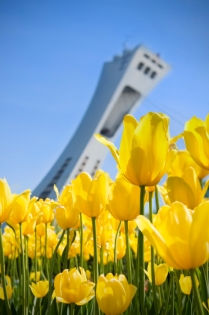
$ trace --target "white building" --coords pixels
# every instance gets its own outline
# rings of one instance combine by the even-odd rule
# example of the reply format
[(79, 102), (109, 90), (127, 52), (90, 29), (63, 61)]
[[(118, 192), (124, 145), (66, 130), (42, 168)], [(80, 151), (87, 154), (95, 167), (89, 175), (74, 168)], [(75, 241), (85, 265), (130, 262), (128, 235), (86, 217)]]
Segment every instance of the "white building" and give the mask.
[(125, 50), (121, 56), (115, 56), (112, 61), (105, 63), (94, 95), (90, 104), (83, 118), (74, 135), (54, 165), (34, 191), (33, 195), (43, 198), (55, 198), (53, 186), (55, 183), (59, 191), (68, 183), (80, 173), (84, 171), (93, 176), (95, 172), (101, 165), (108, 151), (106, 147), (101, 145), (94, 137), (94, 133), (100, 133), (113, 142), (118, 134), (122, 121), (124, 115), (133, 111), (168, 72), (171, 67), (158, 56), (143, 46), (138, 46), (132, 50)]

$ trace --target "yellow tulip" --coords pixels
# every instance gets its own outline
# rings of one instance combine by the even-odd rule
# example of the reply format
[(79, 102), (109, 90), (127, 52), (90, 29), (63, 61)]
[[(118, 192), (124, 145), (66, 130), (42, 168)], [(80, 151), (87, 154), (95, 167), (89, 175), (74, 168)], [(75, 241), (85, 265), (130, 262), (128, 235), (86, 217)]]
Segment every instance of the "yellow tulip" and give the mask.
[(85, 304), (95, 296), (94, 290), (93, 289), (95, 285), (95, 284), (87, 280), (87, 278), (84, 269), (80, 267), (80, 272), (75, 268), (74, 268), (70, 270), (65, 269), (63, 272), (58, 274), (54, 279), (55, 293), (57, 301), (64, 303), (71, 304), (69, 303), (74, 303), (78, 305), (83, 305)]
[(32, 285), (29, 285), (30, 288), (34, 296), (38, 298), (42, 298), (43, 297), (48, 293), (49, 289), (49, 281), (45, 280), (41, 281), (40, 281), (35, 284), (36, 283), (32, 283)]
[(29, 214), (30, 210), (29, 205), (31, 201), (33, 203), (36, 199), (36, 197), (35, 197), (30, 200), (30, 191), (27, 192), (29, 193), (22, 195), (20, 195), (14, 202), (12, 206), (12, 210), (10, 218), (10, 220), (17, 224), (27, 221)]
[(37, 224), (42, 223), (40, 222), (47, 224), (53, 221), (54, 217), (54, 213), (53, 210), (56, 206), (58, 204), (48, 198), (44, 199), (46, 200), (41, 199), (37, 200), (39, 201), (37, 202), (40, 209), (39, 221), (38, 219)]
[(191, 167), (193, 167), (196, 173), (198, 178), (201, 179), (205, 177), (209, 174), (209, 170), (207, 170), (201, 167), (193, 160), (191, 156), (187, 150), (179, 150), (177, 153), (177, 154), (174, 161), (168, 171), (168, 176), (173, 176), (182, 177), (183, 174), (186, 168)]
[(31, 213), (30, 212), (27, 220), (28, 221), (24, 221), (22, 225), (22, 234), (25, 235), (29, 235), (34, 233), (36, 222), (36, 218), (32, 217)]
[(65, 230), (69, 228), (72, 228), (76, 226), (79, 220), (79, 215), (80, 213), (76, 207), (75, 207), (73, 198), (72, 189), (72, 185), (69, 185), (65, 186), (61, 194), (62, 195), (59, 195), (58, 190), (56, 186), (54, 188), (57, 195), (58, 205), (55, 209), (55, 217), (59, 226), (63, 229)]
[(35, 280), (37, 283), (40, 279), (41, 274), (40, 271), (35, 272), (37, 273), (33, 272), (31, 272), (30, 275), (29, 279), (31, 280), (29, 281)]
[(189, 152), (191, 156), (198, 165), (203, 168), (207, 170), (209, 170), (209, 114), (208, 114), (205, 121), (202, 120), (194, 116), (190, 120), (185, 123), (184, 132), (184, 137), (186, 148)]
[(8, 220), (11, 212), (11, 208), (12, 202), (14, 198), (14, 195), (12, 195), (10, 188), (6, 180), (7, 179), (0, 179), (0, 223), (2, 223)]
[(189, 295), (191, 293), (192, 285), (192, 281), (190, 276), (184, 276), (184, 274), (181, 274), (179, 281), (180, 287), (182, 292), (185, 294)]
[(121, 314), (126, 311), (132, 300), (136, 292), (137, 288), (133, 285), (128, 283), (126, 278), (124, 275), (114, 276), (110, 273), (106, 275), (106, 278), (103, 274), (99, 277), (96, 290), (96, 297), (100, 310), (107, 315), (117, 315)]
[(86, 272), (86, 274), (87, 280), (91, 280), (91, 271), (89, 270), (84, 271)]
[(96, 139), (109, 148), (118, 165), (118, 167), (123, 176), (131, 183), (138, 186), (153, 186), (157, 184), (167, 171), (171, 165), (177, 152), (175, 145), (171, 142), (168, 129), (169, 125), (169, 119), (165, 114), (149, 112), (138, 121), (131, 115), (126, 115), (123, 121), (124, 127), (119, 152), (113, 143), (112, 143), (100, 135), (95, 135)]
[(193, 209), (197, 206), (202, 202), (208, 188), (209, 180), (205, 183), (204, 188), (202, 188), (199, 180), (196, 174), (194, 169), (191, 167), (187, 167), (184, 171), (181, 177), (175, 176), (169, 176), (164, 186), (165, 187), (159, 187), (159, 191), (160, 191), (164, 199), (165, 203), (170, 204), (176, 201), (183, 202), (181, 203), (185, 204), (188, 208)]
[(92, 180), (91, 176), (87, 173), (83, 172), (78, 175), (75, 180), (72, 180), (73, 190), (75, 198), (75, 205), (79, 210), (81, 212), (90, 217), (98, 217), (105, 208), (106, 206), (109, 188), (109, 175), (99, 169)]
[(108, 209), (114, 218), (120, 221), (129, 221), (133, 220), (139, 215), (140, 209), (140, 188), (137, 186), (131, 184), (122, 178), (118, 178), (115, 182), (110, 185), (110, 191), (108, 199)]
[[(10, 299), (12, 297), (13, 289), (11, 285), (11, 281), (10, 277), (6, 275), (5, 277), (6, 279), (7, 284), (6, 285), (6, 290), (8, 299)], [(0, 286), (0, 299), (5, 300), (3, 289), (4, 288)]]
[(126, 252), (126, 247), (125, 236), (121, 235), (120, 235), (117, 240), (117, 259), (121, 259), (125, 256)]
[[(183, 293), (189, 295), (191, 293), (192, 285), (192, 281), (190, 276), (184, 276), (184, 274), (181, 274), (180, 277), (179, 282), (181, 290)], [(196, 287), (200, 286), (199, 285), (199, 282), (196, 276), (195, 277)]]
[[(7, 285), (6, 288), (7, 296), (9, 300), (12, 296), (13, 290), (11, 285)], [(4, 296), (3, 287), (0, 287), (0, 299), (4, 300), (5, 299)]]
[[(164, 283), (167, 277), (168, 273), (168, 266), (164, 263), (159, 265), (154, 264), (155, 278), (155, 285), (160, 285)], [(150, 282), (152, 282), (151, 263), (149, 261), (147, 272), (145, 269), (144, 271), (147, 276), (148, 277)]]
[(155, 228), (146, 217), (140, 215), (137, 221), (138, 227), (147, 238), (158, 253), (168, 265), (176, 269), (184, 269), (184, 270), (197, 268), (205, 263), (209, 257), (209, 249), (208, 245), (209, 241), (209, 231), (207, 227), (209, 224), (209, 200), (197, 206), (193, 211), (188, 209), (186, 206), (179, 202), (175, 202), (170, 206), (163, 206), (156, 216)]

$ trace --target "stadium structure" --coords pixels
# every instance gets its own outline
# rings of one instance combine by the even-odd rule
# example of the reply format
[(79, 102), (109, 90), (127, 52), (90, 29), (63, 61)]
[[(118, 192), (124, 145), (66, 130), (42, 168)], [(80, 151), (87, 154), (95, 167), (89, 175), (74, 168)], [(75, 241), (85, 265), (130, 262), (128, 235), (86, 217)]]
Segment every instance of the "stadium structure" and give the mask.
[(138, 46), (131, 50), (124, 50), (122, 54), (114, 56), (112, 61), (104, 63), (97, 87), (89, 106), (73, 136), (58, 159), (40, 183), (33, 192), (33, 195), (44, 199), (47, 197), (56, 198), (53, 187), (55, 183), (59, 191), (82, 171), (88, 172), (92, 177), (102, 164), (108, 151), (106, 147), (100, 144), (94, 137), (95, 132), (101, 134), (113, 142), (117, 136), (121, 126), (124, 115), (132, 112), (141, 104), (143, 100), (150, 92), (164, 77), (170, 71), (170, 66), (164, 61), (159, 56), (143, 46)]

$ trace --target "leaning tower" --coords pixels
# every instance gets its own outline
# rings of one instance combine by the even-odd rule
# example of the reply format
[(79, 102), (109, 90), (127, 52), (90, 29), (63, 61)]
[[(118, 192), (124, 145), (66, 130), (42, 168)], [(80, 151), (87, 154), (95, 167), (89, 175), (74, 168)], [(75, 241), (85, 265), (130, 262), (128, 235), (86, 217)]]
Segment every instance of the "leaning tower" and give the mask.
[(86, 171), (92, 176), (101, 165), (108, 151), (106, 147), (101, 145), (94, 137), (94, 133), (100, 133), (113, 142), (118, 134), (124, 115), (133, 112), (136, 108), (150, 92), (170, 70), (170, 66), (159, 57), (144, 46), (138, 46), (132, 50), (124, 50), (121, 55), (114, 56), (113, 60), (104, 64), (98, 84), (94, 95), (89, 106), (72, 138), (56, 162), (33, 192), (34, 195), (40, 198), (55, 198), (53, 186), (56, 185), (60, 191), (64, 185), (68, 183), (81, 172)]

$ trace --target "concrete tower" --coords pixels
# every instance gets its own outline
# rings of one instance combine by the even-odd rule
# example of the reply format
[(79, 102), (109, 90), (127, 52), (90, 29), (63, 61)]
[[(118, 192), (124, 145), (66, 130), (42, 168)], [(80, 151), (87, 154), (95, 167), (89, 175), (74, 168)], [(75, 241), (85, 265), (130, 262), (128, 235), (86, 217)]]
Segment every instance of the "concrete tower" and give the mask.
[(112, 61), (105, 63), (94, 95), (90, 104), (83, 118), (74, 135), (56, 162), (34, 191), (33, 195), (43, 198), (55, 198), (53, 186), (55, 183), (59, 191), (68, 183), (81, 172), (86, 171), (92, 176), (101, 165), (108, 151), (106, 147), (101, 145), (94, 137), (94, 133), (100, 133), (113, 142), (118, 134), (124, 115), (133, 111), (168, 72), (171, 67), (158, 56), (143, 46), (139, 46), (131, 50), (125, 50), (121, 56), (115, 56)]

